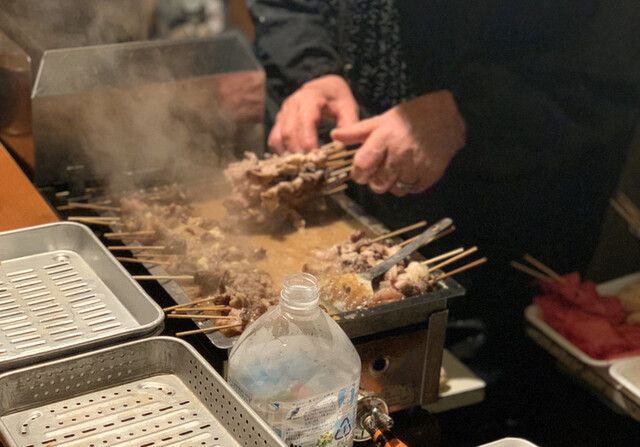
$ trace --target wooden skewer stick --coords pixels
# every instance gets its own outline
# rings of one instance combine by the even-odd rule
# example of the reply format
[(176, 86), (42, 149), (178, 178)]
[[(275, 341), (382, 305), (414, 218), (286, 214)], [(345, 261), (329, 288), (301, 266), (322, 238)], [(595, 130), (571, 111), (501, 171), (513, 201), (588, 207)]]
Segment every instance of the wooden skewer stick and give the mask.
[(467, 256), (472, 253), (473, 253), (478, 250), (475, 246), (471, 248), (437, 265), (430, 267), (430, 269), (435, 271), (460, 259)]
[(351, 156), (355, 154), (356, 153), (358, 149), (354, 149), (350, 150), (347, 150), (336, 152), (328, 156), (327, 159), (329, 161)]
[(112, 216), (70, 216), (67, 220), (73, 221), (85, 219), (89, 220), (102, 221), (120, 221), (120, 217)]
[(620, 215), (629, 225), (634, 226), (638, 225), (638, 224), (634, 219), (632, 215), (628, 213), (628, 211), (617, 201), (613, 199), (610, 199), (609, 202), (610, 204)]
[(459, 268), (443, 274), (429, 281), (430, 284), (434, 284), (434, 283), (446, 278), (470, 269), (486, 262), (488, 258), (484, 257)]
[(622, 191), (618, 190), (617, 196), (617, 200), (620, 205), (625, 208), (629, 215), (631, 215), (636, 223), (640, 223), (640, 210), (630, 198)]
[(142, 231), (124, 232), (117, 232), (105, 233), (102, 235), (106, 238), (112, 238), (117, 239), (115, 238), (129, 237), (148, 236), (152, 236), (156, 234), (156, 232), (151, 230), (146, 231)]
[(323, 195), (331, 195), (342, 191), (348, 188), (348, 185), (344, 185), (344, 184), (335, 188), (323, 191)]
[[(427, 241), (424, 245), (426, 245), (434, 241), (444, 237), (452, 233), (457, 228), (454, 226), (452, 226), (437, 235)], [(410, 243), (419, 237), (420, 236), (416, 236), (414, 237), (406, 240), (399, 244), (397, 244), (401, 247), (402, 247)]]
[(83, 209), (106, 211), (120, 212), (121, 211), (120, 207), (119, 207), (89, 203), (73, 202), (67, 202), (69, 204), (57, 207), (58, 210)]
[(329, 161), (326, 164), (328, 172), (329, 171), (334, 170), (341, 167), (346, 166), (352, 163), (353, 162), (353, 158), (349, 158), (345, 159), (341, 159)]
[(141, 259), (126, 257), (116, 257), (117, 260), (122, 262), (135, 263), (147, 264), (162, 265), (166, 265), (170, 263), (167, 261), (161, 261), (149, 259)]
[(337, 141), (332, 141), (323, 145), (318, 149), (322, 150), (327, 151), (331, 153), (335, 152), (342, 151), (344, 150), (346, 146), (342, 143)]
[(458, 254), (464, 251), (463, 247), (456, 249), (451, 251), (434, 257), (426, 260), (421, 263), (424, 264), (428, 265), (450, 257)]
[(87, 224), (88, 225), (102, 225), (109, 226), (116, 225), (121, 225), (121, 221), (113, 221), (96, 218), (80, 217), (72, 216), (67, 219), (70, 221)]
[(340, 168), (347, 166), (352, 165), (353, 161), (354, 160), (350, 158), (350, 159), (338, 161), (328, 162), (327, 165), (327, 172), (332, 175), (335, 172)]
[(133, 246), (108, 246), (107, 248), (112, 251), (138, 250), (163, 250), (167, 247), (163, 246), (137, 246), (131, 245)]
[(198, 304), (212, 301), (218, 298), (219, 297), (213, 296), (209, 297), (195, 300), (185, 303), (175, 305), (167, 307), (162, 310), (165, 312), (169, 312), (178, 309), (180, 309), (194, 306)]
[(417, 223), (416, 223), (382, 235), (371, 240), (371, 243), (379, 242), (384, 240), (388, 238), (394, 237), (412, 230), (420, 228), (426, 225), (428, 221), (422, 221)]
[(515, 268), (537, 279), (547, 282), (552, 282), (552, 279), (550, 277), (546, 276), (539, 272), (515, 261), (510, 261), (510, 265)]
[(231, 307), (223, 305), (216, 305), (212, 306), (204, 306), (200, 307), (196, 306), (185, 307), (173, 309), (171, 312), (176, 313), (192, 312), (199, 311), (207, 312), (218, 311), (227, 311), (232, 309)]
[(338, 176), (345, 173), (349, 173), (353, 167), (353, 165), (351, 164), (349, 165), (339, 169), (333, 170), (330, 173), (331, 176)]
[(136, 258), (139, 258), (144, 259), (149, 258), (164, 259), (174, 257), (181, 257), (185, 255), (173, 254), (148, 253), (141, 252), (135, 254)]
[(337, 186), (345, 183), (351, 180), (350, 176), (348, 175), (344, 175), (342, 176), (330, 177), (327, 181), (325, 188), (330, 187)]
[(534, 258), (529, 254), (525, 254), (523, 258), (536, 267), (544, 273), (545, 273), (550, 277), (562, 283), (566, 283), (566, 281), (563, 277), (541, 262)]
[(138, 280), (193, 280), (195, 276), (191, 275), (132, 275), (133, 279)]
[(214, 315), (184, 314), (173, 314), (171, 313), (166, 315), (167, 318), (182, 319), (224, 319), (235, 318), (230, 316)]
[(236, 324), (232, 324), (228, 325), (218, 326), (207, 328), (194, 330), (179, 332), (175, 334), (177, 337), (181, 337), (196, 334), (201, 334), (213, 332), (224, 329), (238, 327), (244, 325), (241, 323)]

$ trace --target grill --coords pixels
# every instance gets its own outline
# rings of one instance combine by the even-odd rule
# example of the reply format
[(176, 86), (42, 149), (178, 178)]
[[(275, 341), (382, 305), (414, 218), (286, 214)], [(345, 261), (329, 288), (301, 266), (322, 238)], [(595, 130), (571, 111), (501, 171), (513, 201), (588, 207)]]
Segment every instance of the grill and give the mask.
[(57, 223), (0, 234), (0, 245), (4, 259), (0, 267), (0, 369), (4, 370), (42, 361), (56, 357), (134, 337), (148, 335), (162, 329), (163, 312), (115, 260), (86, 227), (71, 223)]
[(198, 353), (186, 343), (173, 338), (154, 337), (18, 370), (0, 376), (0, 394), (4, 411), (0, 416), (0, 434), (7, 447), (60, 447), (137, 446), (149, 447), (182, 446), (224, 447), (229, 446), (284, 446), (275, 434), (237, 395)]

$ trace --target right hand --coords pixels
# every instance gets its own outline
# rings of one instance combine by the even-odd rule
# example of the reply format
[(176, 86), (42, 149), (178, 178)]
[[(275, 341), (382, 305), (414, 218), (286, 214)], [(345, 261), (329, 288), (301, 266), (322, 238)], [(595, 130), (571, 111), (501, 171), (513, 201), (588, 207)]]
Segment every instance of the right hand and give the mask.
[(318, 141), (317, 128), (324, 118), (335, 121), (338, 127), (350, 126), (358, 122), (358, 105), (348, 85), (344, 79), (336, 75), (325, 75), (304, 84), (284, 101), (280, 110), (276, 117), (276, 121), (268, 139), (268, 146), (275, 152), (279, 154), (286, 152), (299, 152), (306, 153), (318, 147)]

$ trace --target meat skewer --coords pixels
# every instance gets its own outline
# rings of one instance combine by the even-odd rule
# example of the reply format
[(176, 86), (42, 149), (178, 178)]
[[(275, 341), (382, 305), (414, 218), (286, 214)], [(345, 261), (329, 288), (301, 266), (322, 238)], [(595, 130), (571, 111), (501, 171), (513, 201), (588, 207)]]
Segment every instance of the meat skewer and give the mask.
[(236, 324), (232, 324), (220, 326), (216, 326), (208, 328), (186, 331), (176, 333), (175, 336), (182, 337), (197, 334), (204, 334), (220, 330), (240, 327), (244, 324), (238, 323)]
[(102, 211), (107, 211), (120, 212), (120, 207), (111, 206), (98, 204), (87, 203), (77, 202), (68, 202), (68, 204), (56, 208), (60, 210), (79, 209), (86, 209)]
[(348, 185), (343, 185), (345, 184), (341, 185), (332, 189), (327, 190), (323, 191), (323, 195), (330, 195), (335, 194), (342, 191), (346, 190), (348, 187)]
[(170, 263), (167, 261), (162, 261), (147, 259), (141, 259), (126, 257), (116, 257), (117, 260), (122, 262), (135, 263), (146, 264), (163, 265), (167, 265)]
[(171, 312), (174, 313), (201, 311), (206, 312), (231, 310), (232, 308), (228, 306), (220, 305), (222, 306), (214, 306), (200, 307), (196, 306), (173, 309)]
[(132, 278), (139, 281), (142, 280), (191, 280), (195, 279), (193, 275), (132, 275)]
[(534, 258), (528, 254), (526, 254), (522, 257), (543, 272), (547, 274), (550, 277), (562, 283), (566, 283), (566, 281), (563, 277), (541, 262)]
[(434, 257), (426, 260), (422, 262), (422, 264), (429, 265), (444, 259), (446, 259), (452, 256), (454, 256), (464, 251), (462, 247), (451, 251)]
[(330, 161), (342, 158), (349, 157), (353, 155), (357, 152), (358, 149), (354, 149), (352, 150), (348, 150), (336, 152), (328, 156), (326, 159)]
[(107, 248), (111, 251), (118, 251), (139, 250), (164, 250), (167, 248), (164, 246), (128, 246), (124, 245), (126, 246), (108, 246)]
[(433, 284), (441, 280), (454, 275), (470, 269), (486, 262), (488, 258), (484, 257), (452, 271), (443, 274), (431, 279), (429, 284)]
[(178, 319), (214, 319), (212, 320), (219, 319), (228, 319), (235, 318), (231, 316), (215, 315), (189, 314), (176, 314), (170, 313), (166, 315), (167, 318)]
[(437, 265), (431, 267), (431, 270), (437, 270), (452, 263), (477, 251), (477, 247), (473, 247)]
[(552, 278), (549, 277), (529, 267), (515, 261), (510, 261), (510, 265), (515, 268), (537, 279), (547, 282), (553, 282)]
[(397, 236), (416, 229), (423, 227), (427, 224), (427, 221), (422, 221), (416, 223), (382, 235), (371, 240), (372, 243), (380, 242), (386, 239)]

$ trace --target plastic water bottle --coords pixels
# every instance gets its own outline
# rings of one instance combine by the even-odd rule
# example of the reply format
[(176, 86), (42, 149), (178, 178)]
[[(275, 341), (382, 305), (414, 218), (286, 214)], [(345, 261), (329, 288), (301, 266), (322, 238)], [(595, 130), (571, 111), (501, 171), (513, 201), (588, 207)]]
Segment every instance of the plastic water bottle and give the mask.
[(271, 426), (287, 445), (298, 447), (343, 447), (352, 445), (361, 367), (360, 358), (349, 338), (331, 317), (318, 306), (319, 292), (316, 277), (305, 273), (296, 273), (286, 277), (283, 284), (279, 305), (263, 315), (243, 332), (229, 354), (228, 381), (259, 415)]

